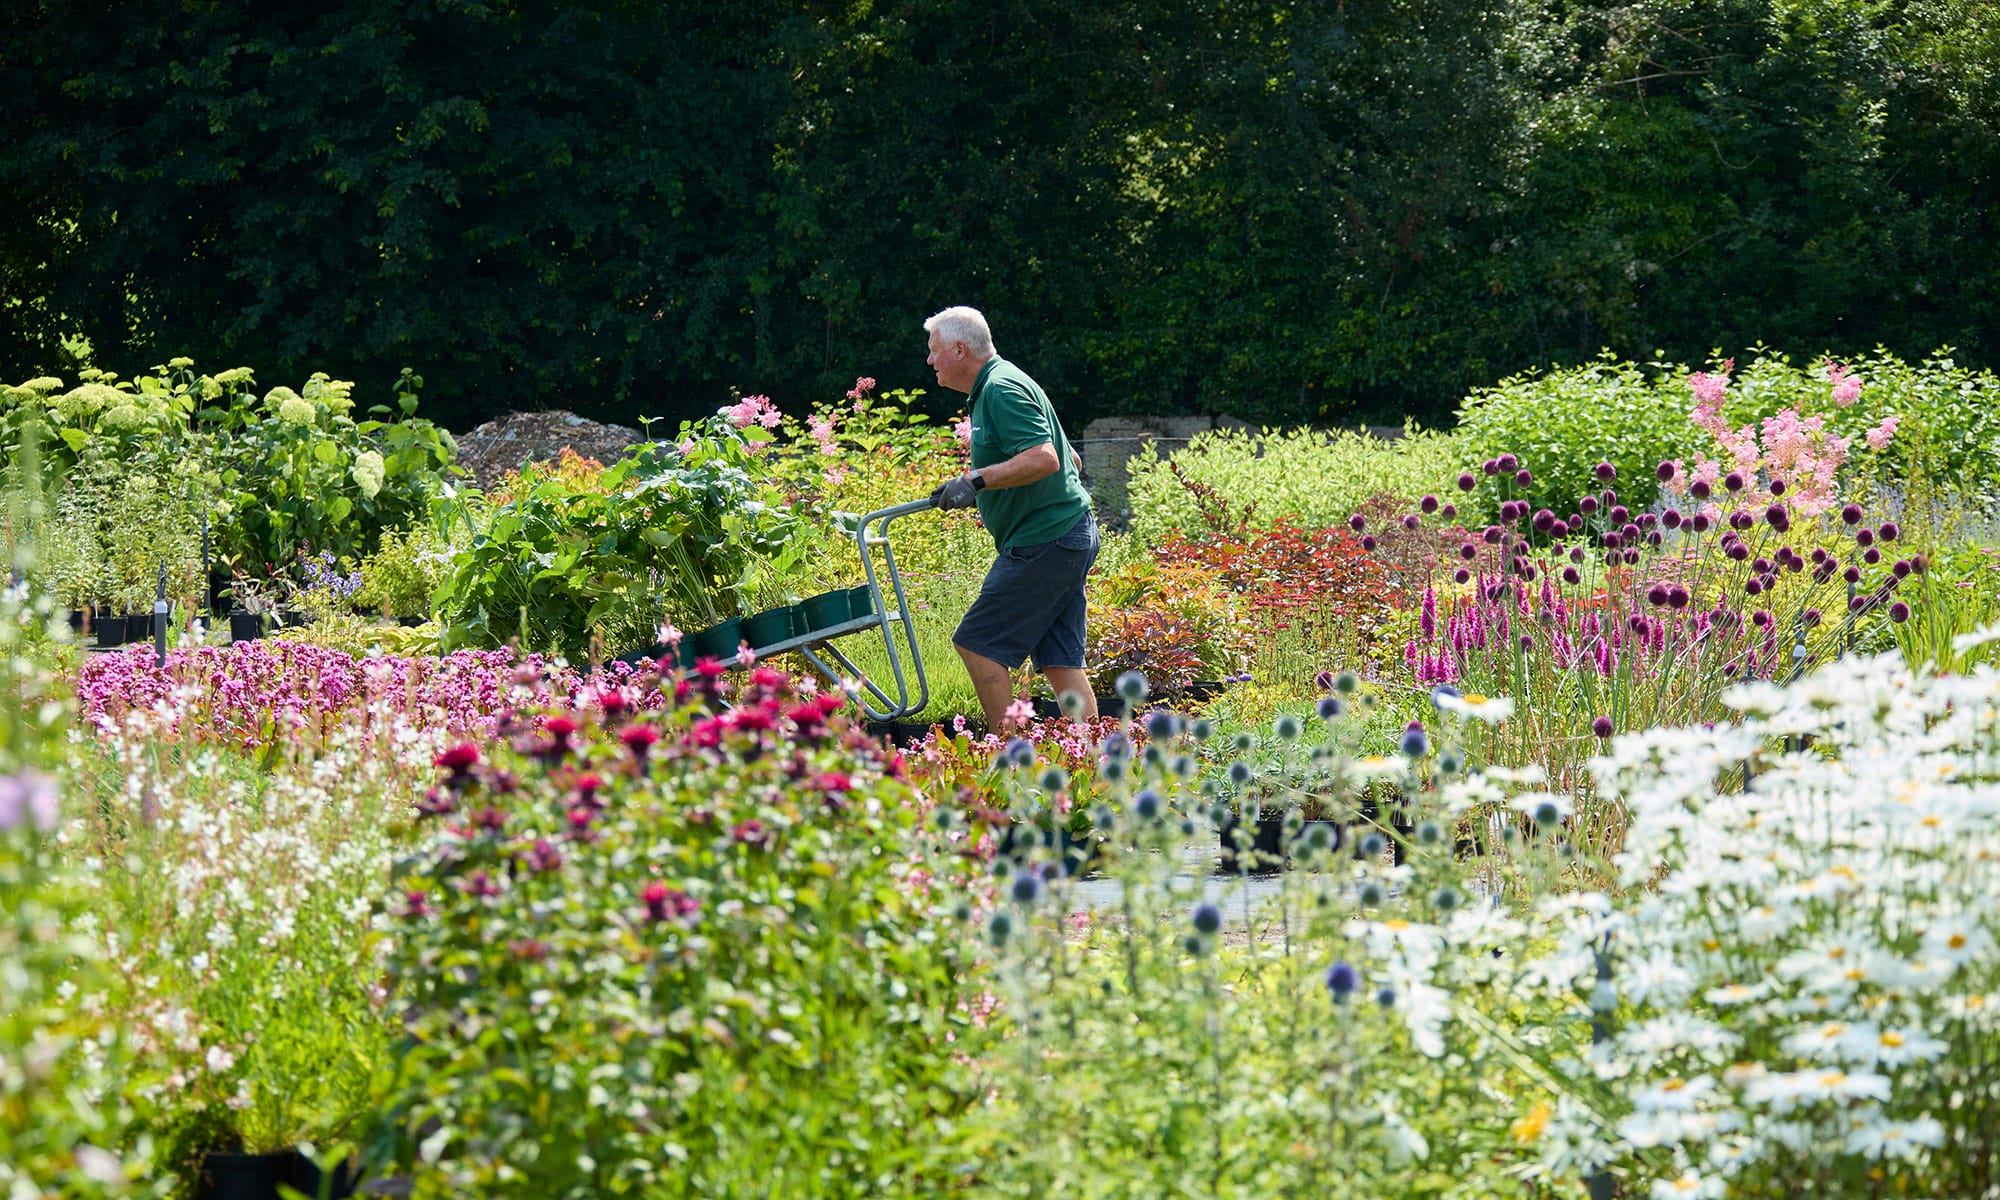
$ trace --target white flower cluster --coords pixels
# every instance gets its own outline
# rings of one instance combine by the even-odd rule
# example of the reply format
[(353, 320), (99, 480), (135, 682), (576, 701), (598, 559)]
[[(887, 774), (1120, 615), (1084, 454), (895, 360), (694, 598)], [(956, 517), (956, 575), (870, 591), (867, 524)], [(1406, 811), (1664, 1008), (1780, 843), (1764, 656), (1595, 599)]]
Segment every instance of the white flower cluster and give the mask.
[(1951, 1193), (1973, 1188), (1956, 1174), (1979, 1159), (2000, 1084), (2000, 956), (1996, 956), (1996, 889), (2000, 878), (2000, 676), (1984, 666), (1968, 676), (1928, 677), (1891, 656), (1838, 661), (1790, 687), (1750, 684), (1724, 694), (1741, 721), (1712, 729), (1655, 729), (1622, 737), (1593, 765), (1602, 793), (1630, 816), (1618, 865), (1627, 895), (1579, 920), (1570, 902), (1560, 947), (1536, 965), (1536, 976), (1566, 996), (1583, 996), (1608, 1035), (1586, 1055), (1625, 1155), (1657, 1178), (1654, 1195), (1762, 1195), (1783, 1180), (1819, 1179), (1833, 1194), (1901, 1169)]

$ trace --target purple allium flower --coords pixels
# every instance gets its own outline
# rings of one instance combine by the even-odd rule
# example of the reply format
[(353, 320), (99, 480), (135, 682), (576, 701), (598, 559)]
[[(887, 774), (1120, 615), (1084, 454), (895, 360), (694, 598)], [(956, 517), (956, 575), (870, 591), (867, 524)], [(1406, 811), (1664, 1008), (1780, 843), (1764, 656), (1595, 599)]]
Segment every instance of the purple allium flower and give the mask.
[(1419, 507), (1424, 514), (1435, 514), (1439, 508), (1439, 502), (1436, 496), (1432, 494), (1427, 494), (1421, 498)]
[(1599, 506), (1597, 499), (1593, 496), (1585, 496), (1577, 504), (1583, 515), (1595, 514)]
[(1594, 468), (1595, 478), (1601, 482), (1610, 482), (1616, 479), (1616, 468), (1607, 461), (1600, 461)]
[(1631, 515), (1628, 509), (1622, 505), (1614, 505), (1609, 509), (1608, 518), (1613, 524), (1624, 525), (1628, 523)]
[(1570, 525), (1562, 520), (1558, 519), (1553, 521), (1548, 532), (1551, 537), (1559, 540), (1567, 537), (1570, 532)]
[(1452, 577), (1455, 583), (1462, 585), (1470, 581), (1470, 573), (1468, 569), (1461, 566), (1455, 570)]
[(1489, 458), (1482, 463), (1482, 472), (1488, 476), (1494, 476), (1498, 474), (1500, 470), (1499, 461), (1495, 458)]
[(1599, 715), (1592, 720), (1591, 727), (1593, 734), (1600, 739), (1607, 739), (1612, 735), (1614, 728), (1612, 721), (1608, 716)]
[(1770, 491), (1773, 496), (1780, 496), (1786, 491), (1786, 485), (1783, 479), (1773, 478), (1770, 484)]
[(1364, 534), (1360, 540), (1361, 547), (1366, 552), (1372, 552), (1378, 545), (1377, 539), (1371, 534)]
[(1804, 625), (1809, 628), (1815, 627), (1822, 621), (1822, 612), (1817, 608), (1806, 608), (1802, 614), (1801, 618)]
[(1863, 554), (1862, 557), (1865, 562), (1871, 565), (1881, 562), (1882, 554), (1879, 548), (1870, 546)]
[(1470, 561), (1476, 558), (1478, 551), (1474, 543), (1467, 541), (1460, 546), (1459, 550), (1459, 554), (1462, 559)]
[(1461, 491), (1470, 492), (1476, 485), (1477, 481), (1475, 476), (1469, 472), (1462, 472), (1457, 479), (1457, 485)]
[(1707, 514), (1697, 512), (1689, 523), (1692, 529), (1697, 533), (1705, 533), (1713, 526)]
[(1698, 500), (1706, 500), (1712, 493), (1712, 488), (1706, 480), (1696, 480), (1690, 485), (1689, 490), (1691, 496)]
[(1753, 577), (1745, 582), (1744, 589), (1746, 594), (1752, 596), (1760, 595), (1764, 587), (1761, 578)]
[(1850, 598), (1848, 606), (1851, 612), (1859, 613), (1865, 610), (1869, 604), (1869, 598), (1865, 595), (1857, 595)]
[(1751, 615), (1751, 623), (1761, 629), (1772, 622), (1772, 614), (1766, 609), (1757, 609)]
[(1671, 482), (1677, 473), (1675, 466), (1671, 461), (1661, 461), (1656, 468), (1656, 478), (1661, 482)]
[(1574, 566), (1564, 566), (1562, 573), (1562, 579), (1567, 584), (1574, 585), (1580, 583), (1580, 574)]
[(1515, 481), (1518, 486), (1525, 487), (1531, 485), (1533, 478), (1532, 473), (1527, 469), (1523, 468), (1516, 472), (1515, 477)]
[(1899, 527), (1894, 521), (1883, 523), (1879, 528), (1879, 537), (1884, 541), (1895, 541), (1899, 535)]
[(1403, 519), (1402, 523), (1407, 530), (1415, 531), (1421, 528), (1421, 521), (1419, 516), (1415, 514), (1406, 514)]
[(1556, 517), (1552, 510), (1544, 508), (1535, 512), (1532, 521), (1533, 527), (1538, 531), (1545, 533), (1551, 532), (1556, 522)]
[(1674, 584), (1668, 590), (1668, 603), (1670, 607), (1678, 610), (1686, 607), (1691, 603), (1692, 595), (1689, 589), (1682, 585)]
[(1643, 636), (1650, 630), (1650, 623), (1645, 615), (1636, 613), (1629, 617), (1627, 623), (1629, 628), (1636, 634)]
[(1458, 511), (1456, 505), (1451, 503), (1445, 503), (1440, 506), (1440, 515), (1446, 518), (1456, 518)]
[(1864, 515), (1863, 509), (1859, 504), (1850, 502), (1842, 507), (1840, 514), (1844, 523), (1851, 526), (1859, 523)]
[(1668, 590), (1664, 584), (1656, 582), (1649, 587), (1646, 594), (1647, 602), (1655, 606), (1665, 606), (1668, 596)]
[(1875, 534), (1871, 529), (1861, 528), (1855, 532), (1856, 544), (1862, 547), (1870, 547), (1875, 540)]
[(1917, 574), (1923, 574), (1927, 569), (1928, 565), (1928, 560), (1926, 555), (1920, 553), (1912, 557), (1910, 561), (1912, 571)]
[(1360, 985), (1360, 978), (1356, 968), (1344, 961), (1338, 961), (1328, 969), (1325, 978), (1325, 984), (1336, 1003), (1345, 1003)]
[(1361, 513), (1356, 513), (1350, 516), (1348, 523), (1351, 529), (1357, 533), (1363, 531), (1366, 525), (1365, 517)]
[(1483, 540), (1489, 544), (1499, 544), (1504, 532), (1499, 525), (1489, 525), (1483, 533)]
[(1221, 923), (1221, 913), (1213, 903), (1202, 902), (1195, 907), (1192, 914), (1192, 924), (1197, 933), (1203, 935), (1213, 935), (1219, 930)]
[(1640, 559), (1640, 552), (1636, 549), (1628, 549), (1623, 552), (1623, 562), (1627, 565), (1636, 565)]
[(1754, 527), (1756, 518), (1747, 510), (1739, 509), (1732, 512), (1729, 519), (1730, 527), (1735, 530), (1746, 531)]
[(1579, 546), (1571, 549), (1569, 553), (1569, 560), (1573, 563), (1580, 565), (1585, 561), (1586, 557), (1585, 549)]
[(1504, 453), (1495, 461), (1498, 471), (1506, 473), (1515, 472), (1519, 466), (1519, 461), (1513, 453)]
[(1911, 565), (1908, 560), (1898, 560), (1892, 564), (1891, 571), (1895, 578), (1900, 579), (1908, 576), (1911, 572)]
[(1683, 521), (1682, 514), (1676, 508), (1667, 508), (1662, 515), (1661, 522), (1668, 530), (1678, 529)]
[(1733, 493), (1741, 491), (1745, 485), (1745, 478), (1740, 472), (1732, 471), (1725, 475), (1723, 482), (1725, 489)]

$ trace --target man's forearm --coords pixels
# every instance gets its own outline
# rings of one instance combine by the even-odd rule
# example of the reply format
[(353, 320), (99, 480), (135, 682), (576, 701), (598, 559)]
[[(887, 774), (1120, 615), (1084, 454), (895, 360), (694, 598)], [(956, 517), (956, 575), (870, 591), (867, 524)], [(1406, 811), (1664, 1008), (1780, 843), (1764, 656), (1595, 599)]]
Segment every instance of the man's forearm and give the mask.
[(1007, 488), (1027, 485), (1054, 474), (1060, 469), (1060, 461), (1052, 443), (1042, 443), (1001, 462), (978, 469), (977, 474), (983, 478), (987, 488)]

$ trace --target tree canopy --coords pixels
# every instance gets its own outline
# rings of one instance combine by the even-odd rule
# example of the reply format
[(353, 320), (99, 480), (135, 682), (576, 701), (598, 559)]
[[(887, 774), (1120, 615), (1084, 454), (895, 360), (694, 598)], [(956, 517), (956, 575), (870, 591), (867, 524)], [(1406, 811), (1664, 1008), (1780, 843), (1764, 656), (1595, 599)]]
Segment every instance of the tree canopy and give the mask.
[(985, 308), (1003, 352), (1029, 366), (1070, 414), (1181, 409), (1285, 421), (1445, 414), (1468, 387), (1531, 366), (1620, 354), (1695, 359), (1762, 341), (1800, 354), (1885, 347), (1911, 357), (1948, 343), (1976, 362), (2000, 349), (2000, 15), (1972, 0), (1340, 0), (1160, 2), (717, 0), (342, 0), (283, 7), (209, 0), (18, 0), (0, 21), (0, 370), (17, 378), (61, 367), (61, 339), (87, 336), (101, 365), (128, 372), (179, 353), (252, 364), (275, 380), (325, 369), (383, 394), (405, 364), (424, 374), (430, 414), (462, 426), (504, 408), (567, 407), (603, 419), (709, 412), (738, 388), (797, 406), (873, 374), (886, 385), (930, 386), (917, 322), (950, 302)]

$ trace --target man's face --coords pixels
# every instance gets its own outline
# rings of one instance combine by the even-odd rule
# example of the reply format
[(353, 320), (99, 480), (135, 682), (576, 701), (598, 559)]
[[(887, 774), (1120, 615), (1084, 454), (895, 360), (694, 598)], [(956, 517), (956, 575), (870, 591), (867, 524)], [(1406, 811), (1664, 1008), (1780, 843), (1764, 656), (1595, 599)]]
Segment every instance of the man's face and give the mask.
[(932, 330), (928, 339), (929, 354), (926, 362), (934, 369), (941, 385), (963, 393), (970, 393), (978, 374), (978, 365), (974, 364), (969, 350), (963, 342), (945, 342), (937, 331)]

